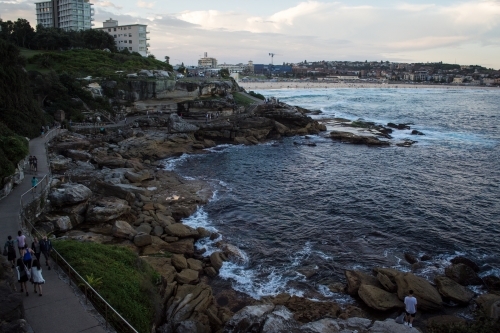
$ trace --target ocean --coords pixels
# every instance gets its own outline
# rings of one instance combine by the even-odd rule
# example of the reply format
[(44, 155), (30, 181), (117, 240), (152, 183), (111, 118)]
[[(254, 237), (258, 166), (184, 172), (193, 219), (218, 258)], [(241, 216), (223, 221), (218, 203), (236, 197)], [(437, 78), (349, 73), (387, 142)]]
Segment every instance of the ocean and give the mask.
[[(253, 146), (225, 145), (210, 149), (203, 155), (187, 155), (165, 161), (166, 167), (189, 179), (207, 180), (215, 192), (212, 200), (183, 222), (194, 227), (201, 226), (219, 233), (221, 237), (215, 241), (203, 240), (197, 243), (197, 248), (205, 248), (208, 255), (217, 249), (215, 243), (222, 240), (238, 247), (242, 253), (242, 260), (225, 263), (217, 279), (219, 285), (230, 287), (255, 299), (284, 292), (319, 300), (332, 300), (342, 303), (353, 303), (351, 297), (329, 291), (328, 285), (337, 282), (345, 282), (344, 269), (357, 269), (369, 272), (375, 266), (391, 267), (410, 272), (412, 267), (403, 259), (405, 251), (419, 257), (425, 254), (431, 256), (415, 273), (431, 280), (435, 275), (442, 274), (450, 259), (458, 255), (464, 255), (476, 261), (481, 268), (481, 276), (500, 274), (500, 90), (462, 89), (348, 89), (257, 90), (266, 97), (275, 96), (283, 102), (322, 112), (316, 119), (338, 117), (371, 121), (381, 124), (406, 123), (425, 134), (421, 136), (410, 135), (410, 130), (394, 131), (395, 140), (410, 138), (419, 142), (409, 148), (395, 147), (377, 148), (341, 143), (330, 139), (327, 132), (316, 136), (287, 138)], [(293, 143), (315, 142), (317, 146), (297, 145)], [(474, 290), (479, 293), (485, 292), (479, 287)]]

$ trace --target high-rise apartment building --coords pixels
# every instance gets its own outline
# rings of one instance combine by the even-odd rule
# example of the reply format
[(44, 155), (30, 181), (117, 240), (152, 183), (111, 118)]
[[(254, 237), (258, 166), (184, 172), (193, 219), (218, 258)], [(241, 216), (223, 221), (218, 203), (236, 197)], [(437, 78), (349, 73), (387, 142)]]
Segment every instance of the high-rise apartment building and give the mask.
[(118, 25), (118, 21), (110, 18), (110, 19), (103, 22), (103, 28), (94, 28), (97, 30), (101, 30), (106, 32), (114, 37), (117, 48), (120, 51), (127, 49), (131, 52), (136, 52), (144, 56), (148, 55), (149, 40), (147, 28), (147, 25), (138, 24), (124, 25)]
[(94, 14), (93, 4), (89, 2), (91, 0), (52, 0), (48, 1), (35, 3), (36, 5), (37, 25), (41, 25), (45, 27), (51, 27), (60, 28), (64, 30), (82, 30), (91, 29), (94, 24), (92, 23)]

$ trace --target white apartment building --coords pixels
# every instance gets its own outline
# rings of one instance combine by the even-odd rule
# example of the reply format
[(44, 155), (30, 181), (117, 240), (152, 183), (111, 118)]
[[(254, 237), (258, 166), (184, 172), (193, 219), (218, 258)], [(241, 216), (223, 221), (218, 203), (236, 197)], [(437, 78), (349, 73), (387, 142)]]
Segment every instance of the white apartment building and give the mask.
[(91, 29), (94, 24), (92, 23), (94, 14), (93, 4), (89, 2), (91, 0), (52, 0), (48, 1), (35, 3), (36, 7), (37, 24), (47, 28), (53, 27), (65, 30), (82, 30)]
[(118, 26), (118, 21), (110, 18), (110, 19), (103, 22), (103, 28), (94, 28), (97, 30), (101, 30), (106, 32), (114, 37), (117, 48), (120, 51), (127, 49), (131, 52), (136, 52), (144, 56), (148, 56), (148, 49), (149, 45), (148, 41), (150, 38), (146, 35), (150, 33), (147, 30), (147, 25), (137, 24)]

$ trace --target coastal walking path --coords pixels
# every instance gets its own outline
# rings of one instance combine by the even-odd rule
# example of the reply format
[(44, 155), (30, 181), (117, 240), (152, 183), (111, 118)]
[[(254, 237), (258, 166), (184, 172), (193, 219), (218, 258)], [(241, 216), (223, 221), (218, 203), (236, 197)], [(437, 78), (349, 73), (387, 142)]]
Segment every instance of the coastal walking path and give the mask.
[[(107, 333), (98, 320), (100, 316), (91, 308), (84, 308), (83, 302), (68, 283), (67, 276), (51, 262), (53, 269), (48, 270), (42, 258), (42, 274), (46, 282), (43, 286), (43, 296), (33, 293), (33, 285), (27, 282), (29, 295), (24, 297), (25, 318), (36, 333), (76, 333), (80, 332), (91, 333)], [(0, 242), (2, 249), (9, 234), (16, 240), (18, 230), (20, 230), (20, 223), (19, 219), (21, 195), (31, 189), (31, 179), (34, 174), (28, 173), (20, 184), (15, 187), (9, 195), (0, 201)], [(38, 160), (38, 169), (36, 176), (40, 180), (49, 173), (45, 143), (49, 140), (48, 136), (32, 139), (29, 144), (30, 154), (36, 156)], [(31, 245), (32, 240), (27, 238), (27, 245)], [(16, 281), (16, 286), (19, 291), (19, 285)], [(19, 258), (19, 253), (16, 248), (16, 253)]]

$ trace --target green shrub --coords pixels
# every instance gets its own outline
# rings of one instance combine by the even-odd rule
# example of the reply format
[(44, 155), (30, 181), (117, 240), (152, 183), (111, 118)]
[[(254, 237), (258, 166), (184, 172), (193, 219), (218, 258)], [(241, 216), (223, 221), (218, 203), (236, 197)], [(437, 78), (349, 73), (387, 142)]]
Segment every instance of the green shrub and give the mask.
[(265, 100), (265, 96), (263, 96), (263, 95), (259, 93), (255, 93), (254, 91), (250, 91), (248, 94), (259, 99), (264, 100)]
[(158, 303), (159, 303), (157, 287), (155, 285), (158, 279), (158, 274), (146, 263), (128, 248), (93, 243), (66, 240), (54, 242), (54, 247), (75, 269), (81, 276), (99, 279), (99, 293), (114, 308), (139, 332), (151, 332), (152, 323), (155, 317)]
[(234, 102), (235, 100), (236, 104), (246, 107), (254, 103), (254, 100), (251, 99), (245, 95), (237, 92), (233, 94)]

